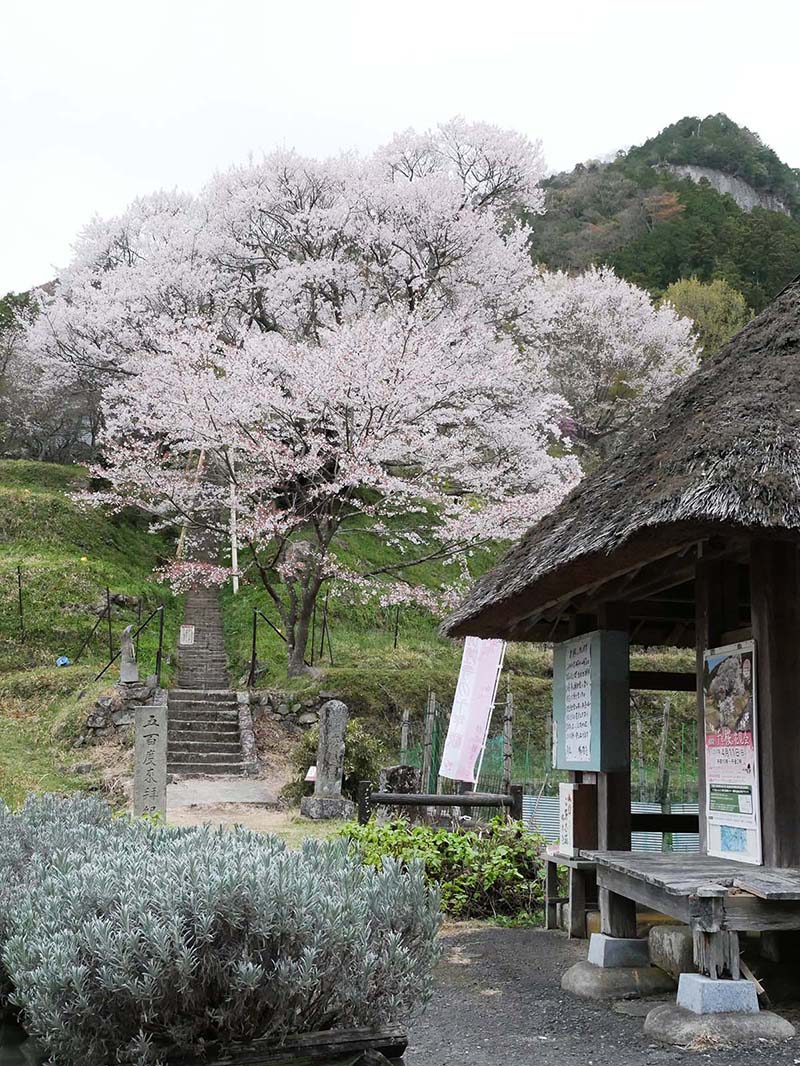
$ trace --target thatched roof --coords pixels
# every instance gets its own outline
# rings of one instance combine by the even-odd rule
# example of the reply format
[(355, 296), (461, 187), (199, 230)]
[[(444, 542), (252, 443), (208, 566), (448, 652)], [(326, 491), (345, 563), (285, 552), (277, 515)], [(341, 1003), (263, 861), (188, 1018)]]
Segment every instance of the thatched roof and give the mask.
[(446, 621), (442, 630), (450, 636), (468, 635), (543, 638), (545, 629), (525, 629), (522, 619), (554, 618), (575, 594), (665, 555), (679, 546), (714, 534), (790, 532), (800, 538), (800, 277), (713, 357), (677, 387), (660, 408), (622, 442), (609, 460), (582, 481), (558, 508), (524, 536), (493, 569), (477, 582), (461, 606)]

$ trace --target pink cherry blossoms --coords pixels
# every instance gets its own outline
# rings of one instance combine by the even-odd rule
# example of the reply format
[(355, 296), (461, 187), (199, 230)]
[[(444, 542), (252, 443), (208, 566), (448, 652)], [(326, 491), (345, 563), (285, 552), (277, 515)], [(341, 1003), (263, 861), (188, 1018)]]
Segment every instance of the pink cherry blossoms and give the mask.
[[(542, 151), (521, 135), (458, 119), (426, 134), (403, 133), (368, 158), (345, 155), (325, 162), (282, 151), (217, 176), (197, 197), (160, 193), (137, 201), (122, 217), (88, 227), (72, 262), (27, 337), (38, 363), (102, 395), (101, 474), (110, 485), (97, 502), (146, 508), (156, 525), (187, 526), (224, 545), (235, 506), (241, 569), (260, 582), (279, 613), (288, 639), (290, 673), (301, 670), (313, 606), (322, 585), (333, 580), (386, 603), (414, 599), (405, 576), (419, 560), (461, 558), (486, 539), (515, 537), (550, 510), (579, 479), (580, 468), (560, 433), (569, 416), (596, 432), (608, 380), (648, 402), (693, 361), (688, 329), (670, 310), (655, 312), (647, 297), (605, 272), (591, 272), (584, 280), (545, 274), (532, 264), (518, 210), (542, 210)], [(355, 532), (393, 543), (396, 565), (355, 570), (339, 557)], [(177, 583), (188, 582), (191, 568), (184, 558), (175, 568)], [(210, 567), (203, 580), (226, 580), (229, 569)]]

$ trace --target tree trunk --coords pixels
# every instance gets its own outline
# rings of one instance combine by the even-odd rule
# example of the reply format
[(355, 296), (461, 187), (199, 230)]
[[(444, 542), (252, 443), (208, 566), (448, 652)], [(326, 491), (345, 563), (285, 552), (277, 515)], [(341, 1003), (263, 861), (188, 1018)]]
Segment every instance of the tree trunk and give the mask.
[(313, 609), (313, 604), (304, 608), (293, 626), (287, 632), (287, 651), (288, 655), (287, 670), (288, 677), (299, 677), (308, 672), (309, 666), (306, 660), (306, 652), (308, 643), (311, 617)]

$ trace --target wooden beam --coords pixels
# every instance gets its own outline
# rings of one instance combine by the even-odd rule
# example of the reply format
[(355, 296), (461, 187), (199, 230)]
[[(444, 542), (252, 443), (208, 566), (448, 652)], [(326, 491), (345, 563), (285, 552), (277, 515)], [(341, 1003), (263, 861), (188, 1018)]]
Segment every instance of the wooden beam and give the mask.
[(696, 598), (696, 615), (695, 626), (696, 650), (698, 786), (700, 851), (705, 852), (707, 847), (705, 757), (704, 697), (703, 690), (705, 650), (720, 645), (722, 633), (738, 624), (738, 564), (728, 561), (717, 552), (707, 554), (703, 545), (703, 553), (697, 562), (695, 582)]
[(659, 691), (692, 692), (696, 691), (697, 685), (697, 674), (679, 671), (657, 671), (631, 670), (630, 675), (630, 689), (640, 691)]
[[(630, 761), (628, 757), (626, 769), (618, 772), (602, 772), (598, 774), (598, 811), (597, 832), (598, 850), (626, 850), (631, 848), (631, 782)], [(601, 926), (603, 933), (614, 937), (635, 938), (637, 933), (635, 901), (607, 889), (600, 889)], [(601, 605), (598, 614), (599, 628), (629, 632), (629, 616), (628, 603), (610, 602)], [(624, 743), (630, 751), (630, 719), (628, 710), (625, 720), (620, 722), (618, 727), (624, 735)]]
[(631, 826), (632, 832), (654, 832), (671, 833), (675, 832), (694, 833), (699, 832), (699, 817), (695, 814), (679, 814), (673, 813), (665, 814), (657, 812), (644, 812), (640, 813), (634, 812), (631, 816)]
[(751, 544), (751, 602), (753, 634), (756, 645), (757, 715), (758, 722), (763, 852), (763, 863), (768, 866), (800, 866), (800, 791), (797, 772), (797, 754), (800, 731), (798, 708), (800, 697), (800, 563), (797, 546), (789, 542), (760, 539)]

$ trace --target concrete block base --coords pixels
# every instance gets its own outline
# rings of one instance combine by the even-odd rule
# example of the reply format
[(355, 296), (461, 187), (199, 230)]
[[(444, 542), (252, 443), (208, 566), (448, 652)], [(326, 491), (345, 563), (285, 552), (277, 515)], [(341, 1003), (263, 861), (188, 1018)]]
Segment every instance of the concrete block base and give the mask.
[(772, 1012), (762, 1011), (756, 1014), (748, 1013), (721, 1013), (701, 1015), (674, 1005), (661, 1005), (652, 1009), (645, 1019), (644, 1032), (648, 1037), (662, 1043), (702, 1049), (754, 1045), (767, 1041), (778, 1041), (790, 1039), (795, 1036), (795, 1028), (789, 1022)]
[(732, 980), (716, 980), (700, 974), (682, 973), (679, 978), (677, 1006), (699, 1015), (726, 1013), (758, 1014), (759, 1010), (758, 998), (755, 985), (746, 979)]
[(301, 798), (301, 815), (316, 820), (341, 819), (352, 819), (355, 814), (355, 806), (353, 802), (343, 797), (331, 797), (312, 796)]
[(610, 1001), (618, 999), (634, 999), (674, 991), (675, 983), (667, 974), (657, 968), (648, 965), (641, 967), (601, 967), (587, 961), (577, 963), (564, 973), (561, 983), (562, 989), (582, 998), (597, 1001)]
[(648, 941), (643, 939), (637, 939), (616, 938), (600, 933), (592, 933), (590, 940), (588, 962), (603, 968), (640, 967), (646, 967), (650, 965), (650, 959)]

